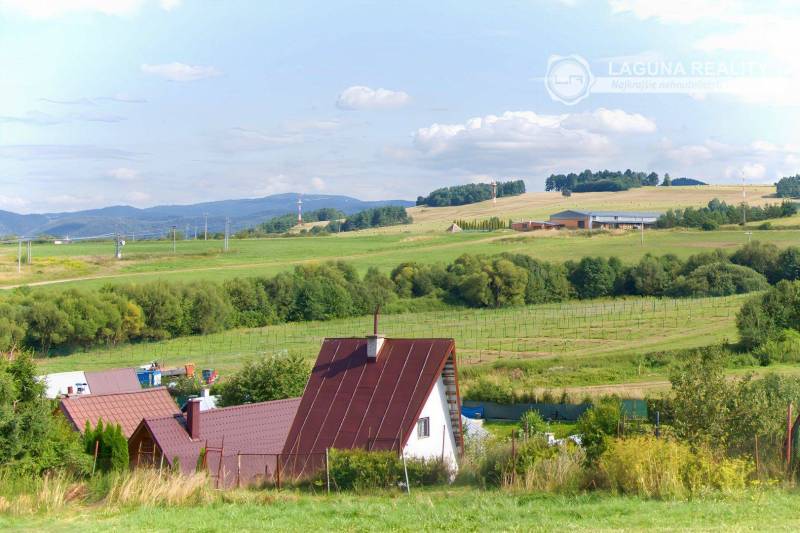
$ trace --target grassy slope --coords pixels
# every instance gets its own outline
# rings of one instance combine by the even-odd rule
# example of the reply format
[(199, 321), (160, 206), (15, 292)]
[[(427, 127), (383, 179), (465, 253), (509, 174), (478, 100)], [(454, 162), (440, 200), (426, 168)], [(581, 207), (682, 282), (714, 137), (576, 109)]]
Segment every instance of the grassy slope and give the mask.
[[(496, 205), (486, 202), (453, 208), (412, 208), (415, 224), (316, 238), (301, 237), (232, 241), (232, 251), (221, 254), (221, 241), (178, 241), (177, 253), (173, 255), (171, 242), (131, 242), (125, 248), (125, 260), (112, 260), (112, 243), (79, 243), (66, 246), (34, 245), (34, 265), (24, 267), (22, 275), (16, 273), (16, 245), (0, 246), (0, 286), (63, 280), (80, 280), (71, 283), (97, 286), (110, 281), (144, 280), (157, 278), (186, 279), (222, 279), (245, 275), (270, 275), (300, 263), (333, 259), (351, 261), (361, 272), (374, 265), (387, 271), (408, 258), (423, 262), (449, 262), (464, 252), (494, 254), (506, 251), (530, 254), (540, 258), (557, 261), (589, 255), (617, 255), (627, 261), (635, 261), (645, 253), (674, 253), (684, 257), (701, 250), (719, 247), (733, 249), (747, 240), (741, 231), (647, 231), (644, 247), (635, 231), (587, 237), (564, 232), (519, 234), (511, 232), (446, 234), (444, 230), (453, 218), (483, 218), (495, 215), (505, 218), (545, 218), (549, 214), (565, 208), (664, 210), (670, 207), (706, 204), (711, 198), (720, 197), (732, 203), (740, 200), (740, 187), (645, 188), (618, 193), (587, 193), (565, 198), (556, 193), (531, 193), (517, 197), (499, 199)], [(797, 243), (798, 230), (756, 232), (753, 237), (782, 246)], [(752, 187), (748, 198), (753, 204), (777, 201), (768, 197), (774, 190), (770, 187)]]
[[(642, 390), (662, 387), (667, 368), (648, 366), (642, 356), (650, 352), (702, 346), (725, 339), (736, 340), (735, 314), (747, 295), (722, 298), (688, 299), (635, 299), (564, 303), (495, 310), (448, 310), (382, 316), (381, 330), (389, 336), (414, 337), (455, 337), (464, 384), (487, 374), (509, 379), (521, 390), (544, 388), (564, 388), (579, 394), (577, 387), (598, 387), (597, 393), (608, 392), (608, 385), (624, 387), (614, 392), (641, 394)], [(234, 370), (250, 357), (283, 349), (297, 351), (310, 360), (315, 358), (323, 337), (361, 336), (371, 328), (371, 316), (321, 322), (292, 323), (262, 328), (236, 330), (211, 335), (179, 338), (167, 341), (96, 349), (40, 360), (42, 372), (134, 366), (156, 359), (169, 366), (193, 362), (200, 368), (214, 367), (224, 375)]]
[(584, 531), (654, 530), (671, 531), (796, 531), (800, 526), (800, 519), (795, 511), (800, 502), (800, 495), (793, 492), (770, 492), (746, 494), (736, 497), (676, 502), (647, 500), (598, 494), (569, 497), (454, 488), (416, 491), (409, 495), (334, 495), (330, 497), (288, 494), (277, 495), (271, 503), (236, 503), (196, 507), (166, 508), (134, 508), (111, 511), (87, 508), (71, 509), (59, 515), (12, 518), (0, 516), (0, 529), (8, 531), (160, 531), (523, 531), (579, 530)]

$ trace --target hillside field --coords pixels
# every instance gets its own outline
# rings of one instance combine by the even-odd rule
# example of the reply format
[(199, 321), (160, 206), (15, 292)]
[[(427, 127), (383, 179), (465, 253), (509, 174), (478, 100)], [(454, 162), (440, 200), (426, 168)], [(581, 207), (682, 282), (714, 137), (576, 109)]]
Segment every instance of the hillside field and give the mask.
[[(576, 394), (600, 394), (612, 392), (638, 397), (666, 387), (668, 367), (646, 355), (736, 340), (735, 314), (748, 295), (719, 298), (679, 299), (633, 298), (621, 300), (581, 301), (500, 309), (460, 309), (388, 315), (381, 316), (380, 329), (387, 336), (412, 338), (455, 337), (462, 384), (467, 387), (482, 375), (511, 382), (516, 390), (525, 391), (548, 389)], [(237, 369), (246, 361), (261, 355), (290, 350), (313, 362), (324, 337), (362, 336), (371, 330), (372, 316), (319, 322), (297, 322), (259, 328), (233, 330), (210, 335), (182, 337), (164, 341), (95, 349), (38, 360), (43, 373), (80, 369), (88, 370), (139, 365), (156, 359), (168, 367), (193, 362), (199, 368), (215, 368), (224, 376)], [(760, 371), (764, 369), (750, 368), (739, 371)]]
[[(232, 239), (229, 252), (223, 254), (221, 241), (186, 240), (177, 242), (175, 254), (170, 241), (130, 241), (124, 248), (124, 258), (120, 262), (113, 258), (113, 242), (78, 242), (68, 245), (34, 244), (30, 266), (23, 261), (21, 275), (17, 271), (17, 245), (0, 245), (0, 287), (8, 288), (24, 284), (45, 284), (99, 286), (109, 282), (143, 281), (152, 279), (219, 280), (240, 276), (271, 275), (303, 263), (331, 260), (351, 262), (361, 273), (374, 266), (387, 272), (403, 261), (448, 262), (465, 253), (481, 254), (522, 253), (550, 261), (561, 261), (589, 255), (616, 256), (633, 263), (646, 253), (672, 253), (684, 258), (694, 253), (715, 248), (734, 249), (747, 241), (748, 236), (738, 227), (709, 232), (692, 230), (651, 230), (645, 232), (644, 245), (637, 231), (619, 231), (607, 233), (543, 232), (517, 233), (513, 231), (444, 233), (453, 218), (546, 218), (551, 213), (567, 208), (647, 210), (663, 211), (670, 207), (701, 206), (716, 197), (734, 203), (741, 200), (741, 187), (709, 186), (705, 187), (645, 188), (615, 193), (587, 193), (565, 198), (558, 193), (532, 193), (498, 200), (496, 205), (488, 202), (457, 207), (435, 208), (414, 207), (409, 210), (414, 218), (414, 224), (316, 237), (295, 236), (244, 240)], [(800, 230), (790, 229), (763, 231), (751, 227), (752, 238), (784, 247), (800, 242)], [(772, 187), (750, 187), (748, 198), (753, 203), (776, 202)], [(787, 225), (798, 216), (774, 221), (775, 226)]]

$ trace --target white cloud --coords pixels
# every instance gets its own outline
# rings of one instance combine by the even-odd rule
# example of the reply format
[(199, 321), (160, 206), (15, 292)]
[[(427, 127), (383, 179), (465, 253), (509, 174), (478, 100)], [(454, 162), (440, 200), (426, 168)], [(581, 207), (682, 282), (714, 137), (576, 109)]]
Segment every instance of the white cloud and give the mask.
[(652, 0), (608, 0), (613, 14), (631, 14), (642, 20), (653, 19), (667, 23), (681, 23), (685, 24), (692, 23), (705, 19), (711, 19), (722, 18), (741, 6), (740, 2), (733, 0), (668, 0), (664, 1)]
[(141, 69), (144, 73), (161, 77), (170, 81), (183, 82), (189, 82), (218, 76), (222, 73), (213, 66), (195, 66), (177, 62), (155, 65), (145, 64), (141, 65)]
[(599, 108), (593, 112), (568, 115), (562, 123), (566, 128), (583, 129), (596, 132), (623, 133), (651, 133), (656, 131), (656, 125), (654, 121), (638, 113), (628, 113), (619, 109), (613, 109)]
[[(151, 3), (151, 0), (0, 0), (0, 8), (16, 11), (33, 18), (42, 19), (51, 18), (73, 13), (97, 13), (114, 16), (127, 16), (135, 14), (145, 5)], [(169, 11), (181, 5), (181, 0), (160, 0), (156, 2), (162, 10)]]
[(620, 151), (620, 142), (625, 142), (626, 135), (655, 131), (655, 124), (641, 115), (601, 108), (592, 113), (543, 115), (530, 111), (509, 111), (502, 114), (472, 118), (461, 124), (436, 124), (417, 130), (413, 139), (414, 145), (426, 161), (435, 165), (475, 172), (492, 174), (498, 171), (534, 171), (552, 166), (584, 165), (608, 160)]
[(311, 186), (314, 190), (319, 191), (320, 191), (324, 190), (326, 185), (324, 180), (321, 178), (317, 177), (313, 177), (311, 180)]
[(139, 172), (137, 170), (126, 167), (120, 167), (112, 169), (108, 172), (109, 176), (115, 179), (122, 181), (132, 181), (136, 180), (139, 176)]
[(365, 86), (351, 86), (343, 91), (339, 96), (337, 102), (337, 106), (342, 109), (351, 110), (366, 110), (389, 109), (401, 107), (408, 103), (410, 99), (409, 95), (402, 91), (395, 91), (381, 88), (377, 89), (373, 89)]
[(709, 140), (699, 144), (675, 146), (669, 141), (663, 141), (660, 147), (661, 155), (656, 158), (655, 164), (689, 175), (713, 182), (736, 183), (743, 179), (753, 182), (771, 183), (786, 175), (795, 175), (800, 169), (800, 147), (789, 145), (777, 145), (763, 141), (756, 141), (751, 143), (738, 145), (723, 143)]
[(230, 152), (252, 152), (299, 144), (304, 140), (303, 136), (295, 133), (284, 133), (272, 134), (245, 128), (236, 127), (228, 130), (220, 142), (219, 146), (223, 151)]
[(28, 202), (22, 198), (16, 196), (0, 195), (0, 208), (8, 210), (15, 210), (24, 209), (28, 204)]

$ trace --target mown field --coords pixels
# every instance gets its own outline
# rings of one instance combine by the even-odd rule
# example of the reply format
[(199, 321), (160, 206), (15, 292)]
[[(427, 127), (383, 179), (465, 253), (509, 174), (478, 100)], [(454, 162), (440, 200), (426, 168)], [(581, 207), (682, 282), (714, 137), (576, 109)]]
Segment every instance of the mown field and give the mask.
[[(485, 374), (508, 375), (519, 389), (558, 388), (577, 393), (597, 388), (596, 393), (615, 391), (635, 395), (665, 386), (667, 368), (652, 364), (646, 356), (654, 353), (736, 340), (735, 315), (747, 295), (716, 298), (684, 299), (631, 298), (622, 300), (582, 301), (501, 309), (457, 309), (381, 316), (380, 329), (385, 335), (395, 337), (452, 337), (456, 339), (458, 359), (465, 384)], [(251, 357), (287, 350), (300, 353), (311, 361), (315, 358), (324, 337), (363, 336), (372, 329), (372, 316), (329, 321), (289, 323), (261, 328), (233, 330), (210, 335), (183, 337), (160, 342), (121, 345), (42, 359), (39, 364), (43, 372), (135, 366), (154, 360), (177, 367), (191, 361), (201, 368), (216, 368), (223, 375), (235, 370)]]
[[(414, 224), (317, 237), (279, 237), (267, 239), (232, 240), (230, 252), (222, 253), (222, 241), (178, 240), (175, 254), (169, 241), (149, 241), (127, 242), (121, 262), (113, 258), (113, 242), (78, 242), (68, 245), (34, 244), (31, 265), (23, 264), (22, 274), (17, 273), (17, 245), (0, 245), (0, 287), (11, 287), (23, 284), (45, 284), (60, 280), (59, 286), (79, 285), (96, 286), (111, 282), (141, 281), (161, 278), (187, 280), (205, 279), (218, 280), (250, 275), (271, 275), (299, 264), (316, 261), (339, 260), (350, 262), (363, 272), (373, 266), (388, 271), (403, 261), (450, 262), (463, 253), (496, 254), (504, 252), (523, 253), (551, 261), (574, 259), (587, 255), (616, 256), (633, 263), (646, 253), (673, 253), (683, 258), (700, 251), (717, 248), (734, 249), (749, 239), (740, 229), (716, 231), (663, 230), (646, 232), (643, 246), (638, 232), (618, 232), (589, 235), (569, 232), (537, 232), (521, 234), (506, 230), (492, 233), (469, 232), (450, 234), (443, 232), (454, 218), (546, 218), (550, 214), (566, 208), (648, 210), (663, 211), (672, 207), (702, 206), (715, 196), (733, 203), (741, 201), (741, 189), (737, 187), (711, 186), (680, 188), (645, 188), (616, 193), (586, 193), (566, 198), (557, 193), (533, 193), (465, 206), (441, 208), (411, 208)], [(785, 247), (800, 242), (800, 230), (760, 231), (751, 227), (753, 238)], [(753, 204), (775, 202), (773, 187), (751, 187), (748, 198)]]
[(340, 494), (329, 496), (316, 496), (293, 493), (273, 494), (250, 503), (233, 503), (180, 507), (135, 507), (109, 510), (102, 508), (71, 507), (57, 514), (12, 517), (0, 515), (0, 529), (7, 531), (250, 531), (632, 531), (644, 530), (673, 531), (796, 531), (800, 526), (800, 518), (795, 510), (800, 503), (800, 494), (794, 491), (747, 492), (737, 495), (685, 501), (662, 501), (598, 494), (567, 496), (453, 488), (416, 491), (410, 495)]

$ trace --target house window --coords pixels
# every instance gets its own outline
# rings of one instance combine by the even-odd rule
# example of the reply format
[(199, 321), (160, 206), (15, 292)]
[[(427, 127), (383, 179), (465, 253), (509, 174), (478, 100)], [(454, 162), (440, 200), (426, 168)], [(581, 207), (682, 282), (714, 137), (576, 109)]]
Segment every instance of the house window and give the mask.
[(430, 436), (430, 422), (429, 417), (419, 418), (417, 425), (417, 434), (418, 438), (426, 438)]

